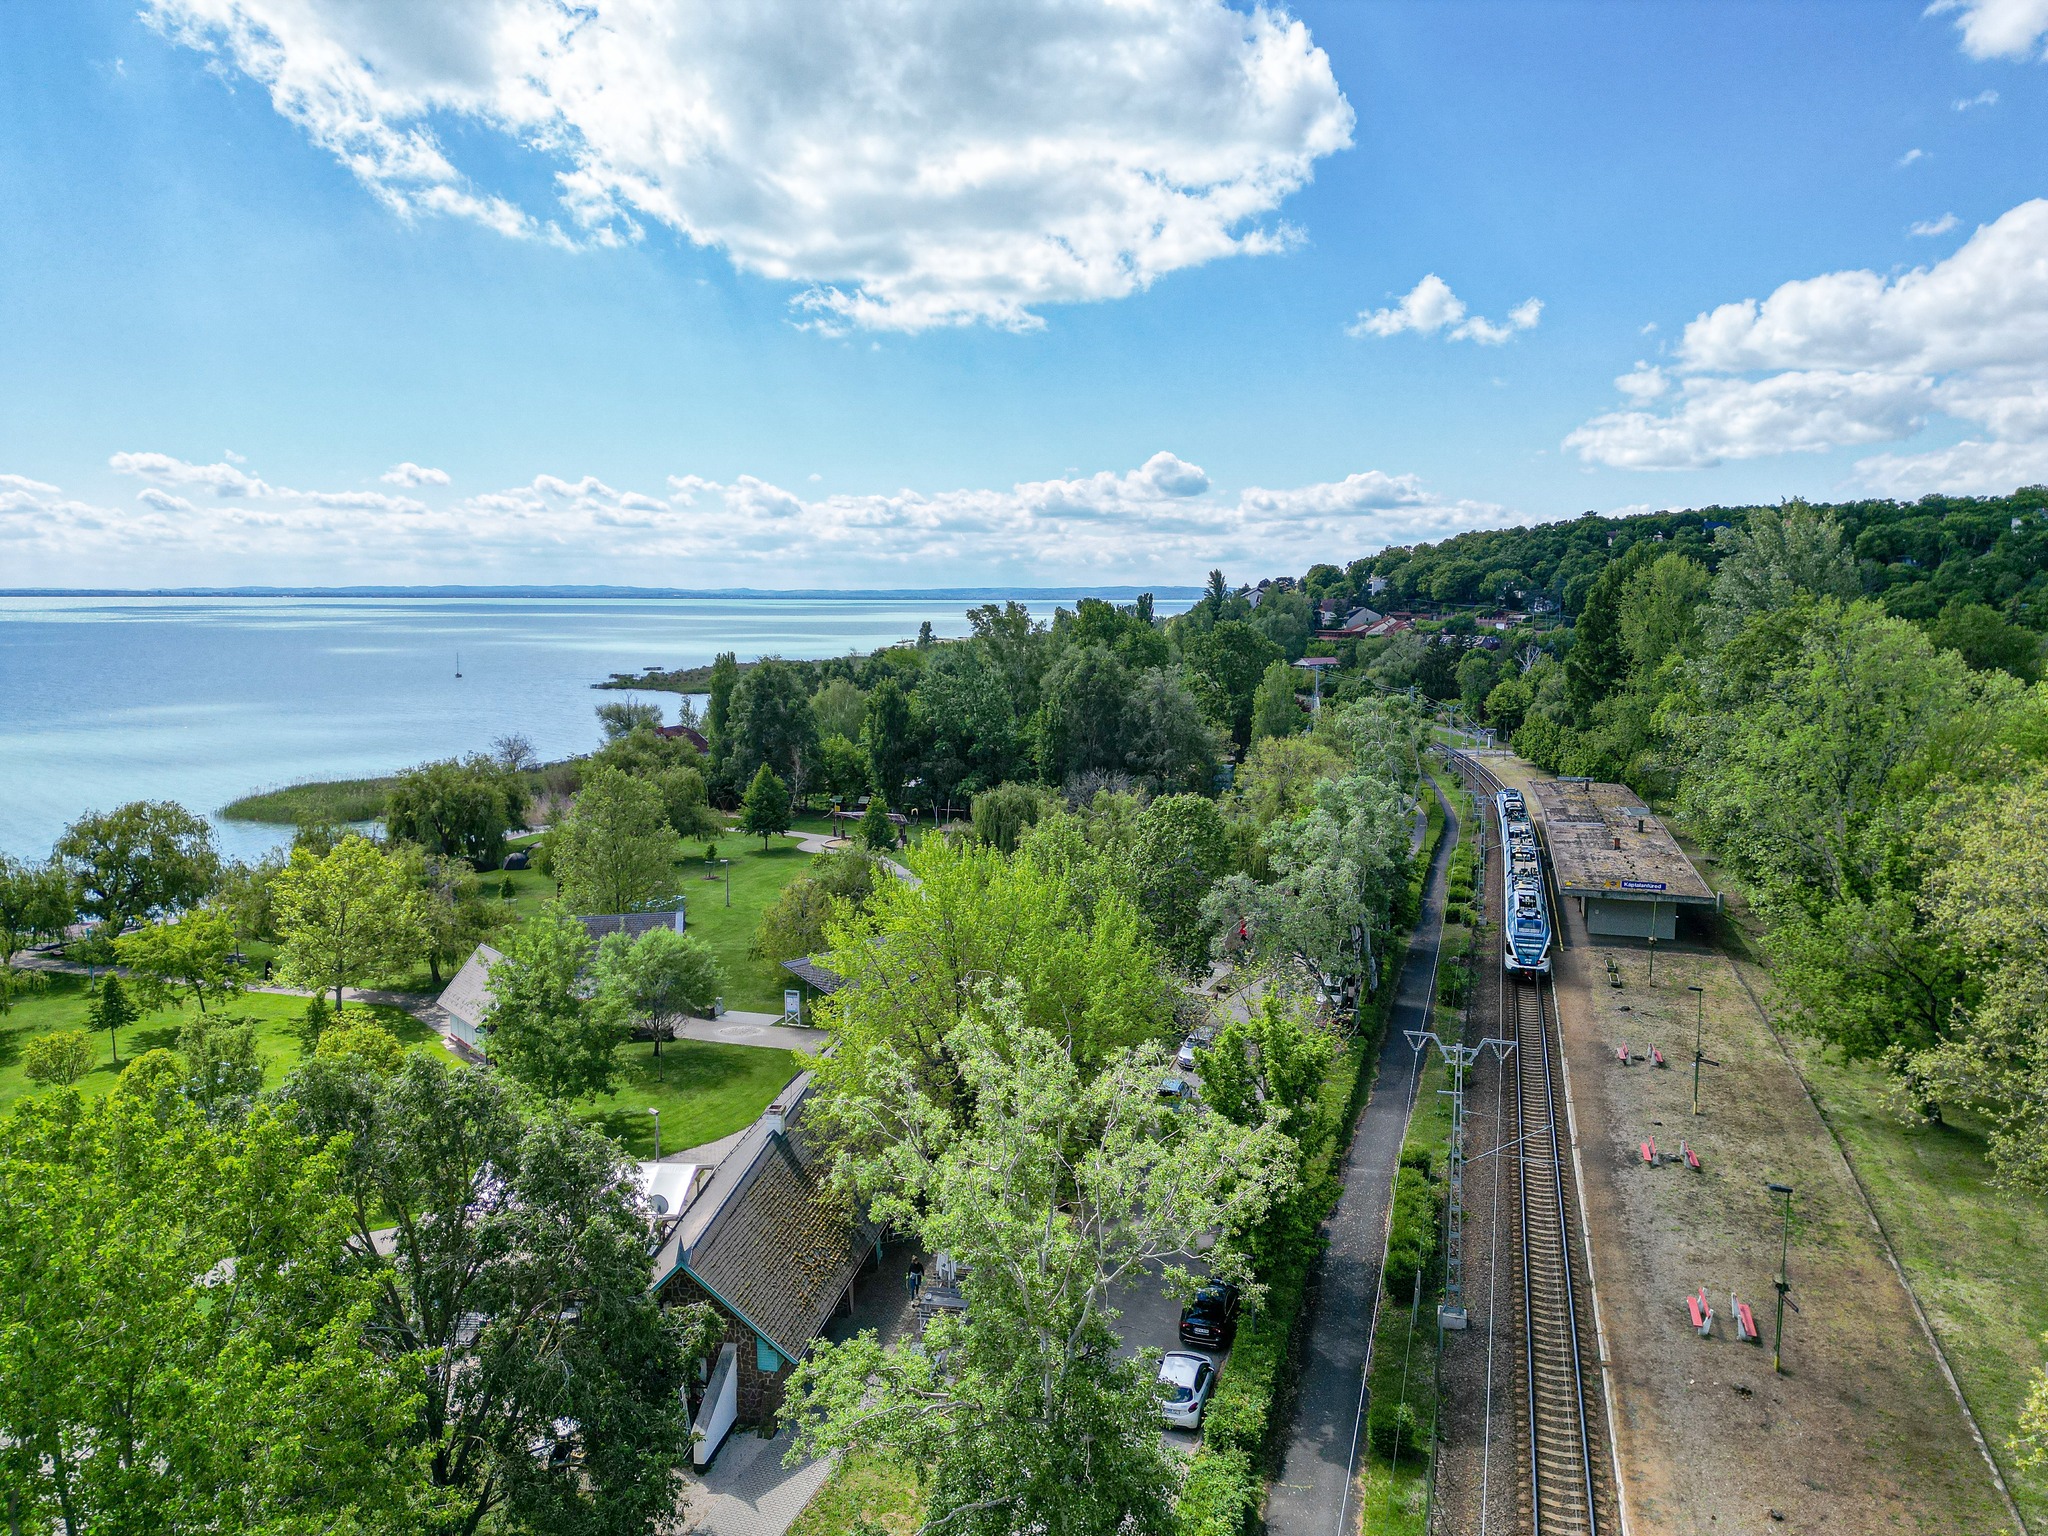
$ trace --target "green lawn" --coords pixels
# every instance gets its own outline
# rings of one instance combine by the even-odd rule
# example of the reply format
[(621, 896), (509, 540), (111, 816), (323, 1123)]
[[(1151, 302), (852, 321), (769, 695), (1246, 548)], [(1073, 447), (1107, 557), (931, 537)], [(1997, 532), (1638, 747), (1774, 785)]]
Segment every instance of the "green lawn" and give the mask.
[[(86, 983), (80, 976), (52, 975), (48, 990), (18, 1003), (9, 1013), (0, 1016), (0, 1111), (27, 1094), (50, 1091), (28, 1081), (21, 1072), (21, 1047), (29, 1037), (55, 1030), (86, 1027)], [(274, 1086), (299, 1059), (299, 1048), (291, 1026), (306, 1006), (303, 998), (265, 993), (248, 993), (228, 1004), (224, 1012), (256, 1020), (258, 1049), (265, 1066), (265, 1086)], [(121, 1032), (119, 1046), (122, 1066), (151, 1048), (172, 1048), (185, 1015), (167, 1010), (145, 1015), (138, 1024)], [(432, 1045), (439, 1039), (432, 1030), (401, 1010), (391, 1007), (350, 1004), (350, 1014), (364, 1008), (408, 1046)], [(107, 1036), (93, 1036), (100, 1064), (77, 1085), (83, 1093), (104, 1093), (119, 1073), (110, 1058)]]
[(660, 1108), (661, 1151), (671, 1154), (719, 1139), (754, 1122), (779, 1090), (801, 1069), (796, 1053), (784, 1050), (683, 1040), (662, 1045), (659, 1077), (650, 1042), (632, 1042), (620, 1051), (624, 1071), (619, 1089), (592, 1107), (579, 1107), (576, 1116), (605, 1131), (636, 1159), (654, 1156), (654, 1119), (648, 1109)]
[[(631, 1042), (620, 1051), (624, 1072), (619, 1090), (594, 1104), (578, 1107), (576, 1116), (606, 1131), (636, 1158), (653, 1155), (654, 1117), (647, 1110), (660, 1108), (663, 1152), (673, 1152), (719, 1139), (751, 1123), (800, 1067), (794, 1052), (684, 1040), (665, 1043), (658, 1076), (650, 1042)], [(0, 1113), (25, 1096), (52, 1091), (28, 1081), (21, 1072), (22, 1044), (31, 1036), (55, 1030), (85, 1027), (86, 985), (80, 976), (52, 976), (48, 990), (20, 1003), (0, 1020)], [(292, 1027), (306, 1004), (302, 997), (250, 992), (228, 1005), (227, 1014), (254, 1018), (267, 1087), (275, 1087), (301, 1057)], [(171, 1010), (149, 1014), (120, 1035), (120, 1065), (124, 1066), (149, 1049), (173, 1047), (184, 1015)], [(367, 1011), (410, 1048), (444, 1051), (435, 1032), (400, 1008), (351, 1003), (348, 1012)], [(93, 1036), (100, 1064), (77, 1085), (83, 1093), (105, 1093), (118, 1075), (104, 1034)]]
[(2021, 1472), (2011, 1442), (2028, 1388), (2042, 1368), (2048, 1321), (2048, 1201), (1998, 1190), (1991, 1184), (1982, 1135), (1968, 1125), (1931, 1126), (1904, 1121), (1885, 1097), (1883, 1073), (1875, 1067), (1830, 1061), (1817, 1044), (1787, 1035), (1787, 1042), (1843, 1142), (1958, 1378), (2024, 1517), (2034, 1529), (2048, 1528), (2048, 1467)]
[(900, 1463), (875, 1455), (843, 1454), (830, 1475), (791, 1527), (788, 1536), (849, 1536), (870, 1521), (891, 1536), (905, 1536), (919, 1525), (923, 1515), (923, 1503), (913, 1473)]

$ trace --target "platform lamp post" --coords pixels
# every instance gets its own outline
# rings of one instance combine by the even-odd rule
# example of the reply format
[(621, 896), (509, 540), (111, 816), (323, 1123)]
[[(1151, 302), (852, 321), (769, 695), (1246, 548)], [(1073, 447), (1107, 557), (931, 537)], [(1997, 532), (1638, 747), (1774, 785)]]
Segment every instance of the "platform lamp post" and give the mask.
[(1789, 1225), (1793, 1188), (1789, 1185), (1773, 1182), (1767, 1184), (1768, 1191), (1784, 1198), (1781, 1238), (1781, 1265), (1775, 1284), (1777, 1300), (1773, 1350), (1773, 1373), (1782, 1374), (1782, 1345), (1783, 1321), (1789, 1284), (1787, 1274), (1789, 1247)]
[(648, 1111), (654, 1119), (654, 1158), (657, 1162), (661, 1160), (660, 1111), (659, 1107), (650, 1107)]
[(1652, 933), (1648, 936), (1648, 966), (1647, 987), (1654, 988), (1654, 959), (1657, 940), (1654, 932), (1656, 916), (1656, 903), (1653, 903)]
[(1696, 994), (1696, 1037), (1693, 1063), (1692, 1112), (1696, 1117), (1700, 1112), (1699, 1101), (1701, 1066), (1703, 1059), (1703, 1008), (1704, 988), (1698, 985), (1688, 985), (1687, 990)]

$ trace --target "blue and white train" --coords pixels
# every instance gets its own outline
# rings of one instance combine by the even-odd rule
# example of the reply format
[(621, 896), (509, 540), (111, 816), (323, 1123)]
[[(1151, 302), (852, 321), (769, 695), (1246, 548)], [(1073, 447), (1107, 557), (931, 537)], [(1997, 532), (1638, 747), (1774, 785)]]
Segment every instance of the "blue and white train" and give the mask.
[(1503, 788), (1496, 796), (1505, 897), (1504, 926), (1504, 968), (1513, 973), (1548, 974), (1551, 968), (1550, 954), (1552, 934), (1541, 869), (1541, 854), (1521, 791)]

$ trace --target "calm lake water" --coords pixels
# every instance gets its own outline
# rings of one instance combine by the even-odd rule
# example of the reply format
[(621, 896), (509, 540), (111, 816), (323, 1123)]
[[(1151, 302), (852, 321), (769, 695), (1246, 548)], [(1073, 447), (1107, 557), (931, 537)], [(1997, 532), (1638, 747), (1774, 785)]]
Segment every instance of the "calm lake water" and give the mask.
[[(502, 734), (523, 733), (545, 759), (589, 751), (599, 740), (593, 707), (628, 695), (591, 690), (611, 673), (708, 662), (717, 652), (814, 658), (877, 648), (915, 635), (924, 620), (942, 637), (965, 634), (968, 599), (937, 595), (911, 598), (492, 599), (352, 598), (0, 598), (0, 851), (40, 858), (66, 824), (82, 813), (137, 799), (173, 799), (205, 814), (250, 791), (307, 779), (379, 775), (422, 761), (482, 749)], [(224, 852), (246, 858), (288, 839), (279, 829), (215, 820)], [(676, 696), (649, 692), (646, 697), (674, 719)]]

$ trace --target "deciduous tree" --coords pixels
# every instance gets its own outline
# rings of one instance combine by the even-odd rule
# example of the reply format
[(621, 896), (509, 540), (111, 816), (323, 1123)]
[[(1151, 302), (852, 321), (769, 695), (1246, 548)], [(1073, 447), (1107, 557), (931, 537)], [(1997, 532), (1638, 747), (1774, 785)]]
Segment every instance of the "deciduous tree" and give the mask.
[(661, 796), (653, 785), (610, 767), (589, 774), (568, 817), (549, 835), (552, 867), (560, 882), (562, 900), (575, 911), (592, 914), (619, 914), (662, 909), (673, 903), (675, 895), (675, 863), (681, 852)]
[(513, 932), (490, 975), (493, 1000), (486, 1022), (490, 1030), (490, 1057), (494, 1065), (551, 1103), (564, 1104), (610, 1092), (618, 1076), (617, 1048), (626, 1034), (623, 1018), (596, 1002), (589, 972), (595, 949), (587, 930), (564, 906), (553, 904)]
[(295, 847), (289, 865), (277, 878), (274, 895), (283, 942), (278, 958), (280, 976), (290, 984), (332, 991), (336, 1015), (342, 1012), (345, 986), (361, 987), (410, 968), (425, 949), (427, 937), (419, 895), (403, 868), (367, 839), (350, 833), (322, 858)]
[(635, 938), (624, 933), (609, 933), (597, 947), (593, 973), (600, 1005), (611, 1010), (615, 1019), (629, 1029), (644, 1019), (653, 1035), (655, 1060), (660, 1063), (662, 1041), (673, 1037), (678, 1022), (691, 1015), (707, 1015), (726, 985), (724, 974), (709, 946), (696, 936), (656, 927)]
[(207, 909), (186, 913), (176, 921), (151, 924), (115, 940), (116, 957), (135, 979), (140, 999), (147, 1008), (182, 1007), (187, 1000), (196, 1003), (200, 1014), (206, 1013), (209, 1000), (218, 1003), (239, 995), (245, 985), (241, 965), (233, 958), (236, 947), (234, 925), (223, 912)]
[(72, 824), (58, 841), (55, 852), (76, 879), (81, 909), (115, 935), (128, 924), (194, 907), (211, 892), (219, 872), (219, 860), (207, 822), (175, 802), (133, 802), (106, 813), (91, 813)]
[(400, 773), (392, 789), (386, 815), (386, 828), (393, 839), (414, 843), (435, 856), (464, 859), (475, 869), (496, 869), (503, 860), (505, 833), (523, 824), (526, 794), (524, 779), (490, 757), (477, 753), (462, 761), (452, 759), (424, 764)]
[(789, 788), (779, 776), (764, 761), (756, 771), (747, 789), (741, 808), (740, 826), (743, 831), (761, 837), (765, 849), (769, 839), (788, 830), (792, 820)]
[(104, 1030), (109, 1034), (112, 1060), (118, 1065), (118, 1033), (120, 1029), (134, 1023), (141, 1014), (129, 998), (117, 975), (108, 974), (94, 989), (87, 1007), (88, 1021), (94, 1030)]
[(94, 1053), (89, 1034), (83, 1029), (54, 1031), (30, 1037), (21, 1048), (22, 1073), (32, 1082), (68, 1086), (87, 1074), (94, 1067)]

